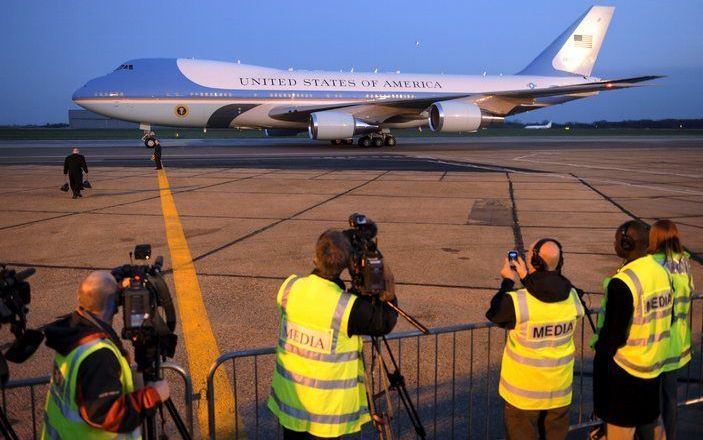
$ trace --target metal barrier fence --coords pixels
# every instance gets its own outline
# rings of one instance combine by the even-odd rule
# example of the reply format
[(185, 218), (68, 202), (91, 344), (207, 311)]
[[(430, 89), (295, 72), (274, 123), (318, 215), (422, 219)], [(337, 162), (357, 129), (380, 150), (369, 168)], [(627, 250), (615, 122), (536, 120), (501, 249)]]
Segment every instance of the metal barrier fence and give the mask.
[[(2, 391), (2, 408), (8, 416), (19, 438), (25, 439), (27, 438), (38, 439), (41, 431), (41, 426), (39, 421), (43, 421), (43, 415), (44, 401), (50, 380), (50, 376), (36, 377), (9, 381)], [(193, 393), (191, 377), (181, 366), (168, 362), (161, 364), (162, 370), (170, 371), (181, 377), (183, 381), (184, 397), (183, 402), (176, 405), (185, 410), (185, 422), (189, 432), (193, 435)], [(21, 393), (28, 390), (28, 395), (23, 398)], [(39, 393), (35, 388), (43, 388)]]
[[(499, 438), (503, 436), (502, 401), (497, 392), (501, 358), (507, 332), (487, 322), (432, 329), (430, 335), (422, 335), (417, 332), (397, 333), (387, 336), (390, 343), (429, 438)], [(276, 419), (266, 407), (271, 375), (275, 362), (275, 347), (226, 353), (219, 357), (213, 365), (208, 376), (207, 391), (210, 438), (214, 438), (217, 431), (214, 408), (217, 397), (213, 388), (214, 375), (223, 367), (229, 375), (235, 400), (235, 438), (282, 438), (281, 432)], [(585, 317), (575, 331), (576, 354), (570, 422), (570, 431), (583, 429), (598, 423), (592, 416), (592, 351), (589, 346), (592, 333)], [(695, 356), (679, 377), (679, 406), (703, 403), (703, 294), (692, 296), (691, 318)], [(397, 393), (392, 392), (395, 418), (392, 422), (394, 438), (416, 438), (414, 430), (397, 397)], [(357, 438), (376, 438), (371, 426), (367, 423)], [(365, 359), (369, 359), (370, 348), (367, 342), (364, 351)]]

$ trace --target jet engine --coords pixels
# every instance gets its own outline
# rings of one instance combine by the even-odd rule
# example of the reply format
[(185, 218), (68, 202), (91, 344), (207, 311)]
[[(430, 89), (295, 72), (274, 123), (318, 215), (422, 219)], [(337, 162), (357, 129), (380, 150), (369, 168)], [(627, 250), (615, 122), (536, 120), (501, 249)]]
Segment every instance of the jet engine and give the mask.
[(357, 119), (352, 115), (344, 112), (333, 111), (311, 112), (308, 130), (311, 139), (322, 140), (328, 140), (347, 139), (351, 138), (355, 135), (378, 131), (378, 126), (368, 124), (362, 121)]
[(429, 125), (433, 132), (472, 132), (476, 131), (480, 128), (490, 125), (503, 122), (504, 118), (487, 114), (482, 111), (476, 104), (454, 101), (435, 102), (430, 106)]

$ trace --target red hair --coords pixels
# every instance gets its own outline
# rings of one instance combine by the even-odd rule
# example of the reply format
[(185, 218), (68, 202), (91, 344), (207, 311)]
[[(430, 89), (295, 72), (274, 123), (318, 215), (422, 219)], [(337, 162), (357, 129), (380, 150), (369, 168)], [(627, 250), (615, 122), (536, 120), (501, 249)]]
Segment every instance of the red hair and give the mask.
[(650, 254), (659, 253), (664, 253), (668, 259), (670, 257), (674, 254), (679, 254), (683, 252), (683, 247), (680, 240), (678, 230), (674, 222), (667, 220), (659, 220), (652, 225), (649, 236), (649, 246), (648, 251)]

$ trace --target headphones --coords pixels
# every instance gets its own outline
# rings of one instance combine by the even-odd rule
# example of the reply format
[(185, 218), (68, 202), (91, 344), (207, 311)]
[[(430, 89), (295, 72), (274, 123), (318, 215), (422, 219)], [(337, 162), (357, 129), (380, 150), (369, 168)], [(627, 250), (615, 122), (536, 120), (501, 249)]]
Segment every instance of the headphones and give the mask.
[(628, 223), (625, 228), (621, 228), (620, 233), (620, 246), (624, 251), (629, 252), (635, 249), (636, 244), (633, 238), (628, 235), (630, 224)]
[(544, 238), (537, 242), (532, 250), (532, 254), (530, 262), (536, 271), (547, 271), (547, 264), (539, 254), (541, 248), (545, 243), (549, 242), (553, 242), (558, 247), (559, 251), (559, 260), (555, 269), (555, 271), (560, 272), (564, 262), (562, 249), (562, 245), (556, 239), (550, 238)]

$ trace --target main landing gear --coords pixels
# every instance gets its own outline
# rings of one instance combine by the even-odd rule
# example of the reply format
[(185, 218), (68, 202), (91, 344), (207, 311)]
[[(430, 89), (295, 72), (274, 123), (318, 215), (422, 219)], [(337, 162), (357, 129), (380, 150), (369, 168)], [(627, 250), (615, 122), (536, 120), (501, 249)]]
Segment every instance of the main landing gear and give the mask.
[(379, 148), (385, 146), (393, 147), (397, 144), (395, 137), (387, 133), (373, 133), (375, 134), (367, 135), (363, 136), (358, 139), (358, 145), (364, 147), (372, 147)]
[(353, 144), (353, 138), (350, 138), (346, 139), (338, 139), (332, 140), (329, 142), (333, 145), (340, 145), (345, 144), (349, 145)]

